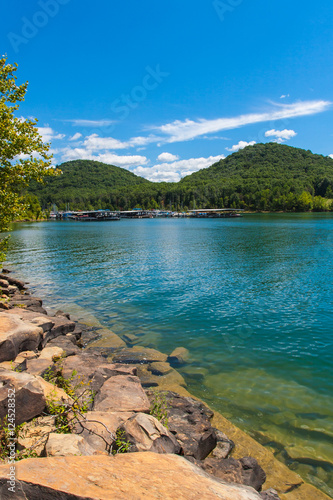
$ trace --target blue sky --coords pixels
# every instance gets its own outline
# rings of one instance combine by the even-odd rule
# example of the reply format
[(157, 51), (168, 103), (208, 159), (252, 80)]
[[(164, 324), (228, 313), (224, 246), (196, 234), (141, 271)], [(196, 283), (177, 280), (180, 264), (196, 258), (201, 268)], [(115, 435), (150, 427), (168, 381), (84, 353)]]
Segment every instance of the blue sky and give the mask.
[(332, 93), (333, 31), (333, 0), (310, 1), (262, 0), (125, 0), (121, 1), (99, 0), (12, 0), (2, 4), (0, 52), (7, 55), (10, 63), (17, 62), (19, 82), (30, 81), (26, 101), (20, 106), (20, 117), (38, 117), (40, 130), (46, 141), (50, 140), (55, 164), (78, 158), (94, 159), (126, 168), (153, 181), (177, 181), (183, 176), (210, 165), (219, 159), (249, 144), (275, 141), (326, 155), (333, 155), (333, 97)]

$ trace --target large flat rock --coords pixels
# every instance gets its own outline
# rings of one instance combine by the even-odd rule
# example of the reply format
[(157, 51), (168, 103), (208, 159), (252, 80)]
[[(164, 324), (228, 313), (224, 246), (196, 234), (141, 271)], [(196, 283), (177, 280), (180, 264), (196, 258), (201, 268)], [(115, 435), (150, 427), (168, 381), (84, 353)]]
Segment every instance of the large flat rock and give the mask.
[(19, 482), (16, 486), (15, 496), (9, 491), (7, 482), (9, 470), (9, 465), (0, 465), (0, 499), (5, 500), (41, 500), (77, 500), (89, 499), (98, 500), (198, 500), (261, 500), (259, 494), (251, 488), (237, 485), (225, 484), (208, 475), (203, 471), (183, 458), (175, 455), (161, 455), (149, 452), (122, 454), (115, 457), (99, 456), (90, 457), (86, 456), (58, 457), (22, 460), (16, 464), (16, 477)]

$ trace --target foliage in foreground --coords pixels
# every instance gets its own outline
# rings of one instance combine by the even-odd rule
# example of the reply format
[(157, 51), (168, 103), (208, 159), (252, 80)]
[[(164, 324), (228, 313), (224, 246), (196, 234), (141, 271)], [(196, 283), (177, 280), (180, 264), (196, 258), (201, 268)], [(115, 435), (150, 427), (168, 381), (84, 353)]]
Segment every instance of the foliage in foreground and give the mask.
[[(31, 205), (32, 198), (26, 200), (24, 196), (24, 190), (32, 180), (42, 182), (45, 176), (55, 175), (54, 169), (50, 168), (52, 155), (48, 155), (49, 145), (43, 143), (42, 137), (38, 132), (36, 119), (27, 119), (14, 116), (19, 108), (19, 103), (24, 101), (28, 83), (27, 82), (19, 86), (16, 83), (17, 78), (15, 74), (18, 65), (7, 64), (7, 56), (0, 56), (0, 188), (0, 233), (9, 231), (11, 221), (25, 216), (26, 211)], [(8, 237), (3, 237), (0, 241), (0, 264), (5, 258), (5, 252), (7, 245)]]

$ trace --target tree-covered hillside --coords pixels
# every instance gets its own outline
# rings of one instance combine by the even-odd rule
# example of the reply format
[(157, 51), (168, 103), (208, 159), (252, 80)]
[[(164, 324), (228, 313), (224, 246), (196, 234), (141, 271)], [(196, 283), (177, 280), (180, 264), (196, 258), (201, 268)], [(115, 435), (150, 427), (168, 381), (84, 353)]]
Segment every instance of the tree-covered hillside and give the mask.
[[(231, 155), (208, 168), (199, 171), (181, 180), (179, 184), (187, 188), (192, 187), (195, 195), (196, 190), (205, 196), (208, 204), (217, 205), (223, 203), (224, 207), (235, 206), (259, 210), (287, 210), (304, 209), (304, 201), (310, 199), (306, 192), (313, 198), (320, 197), (333, 198), (333, 161), (330, 157), (314, 154), (309, 151), (275, 143), (252, 145)], [(320, 199), (316, 199), (315, 202), (320, 206)], [(302, 196), (300, 204), (297, 199)]]
[(137, 206), (144, 208), (171, 208), (177, 210), (197, 208), (243, 208), (251, 210), (326, 210), (331, 208), (331, 203), (327, 200), (333, 198), (333, 159), (304, 150), (274, 143), (250, 145), (209, 167), (184, 178), (179, 183), (154, 183), (137, 176), (124, 169), (94, 161), (78, 160), (65, 163), (59, 166), (63, 173), (60, 177), (48, 179), (45, 187), (31, 186), (30, 191), (37, 195), (43, 208), (51, 207), (55, 203), (59, 209), (98, 209), (102, 208), (119, 209), (127, 209)]

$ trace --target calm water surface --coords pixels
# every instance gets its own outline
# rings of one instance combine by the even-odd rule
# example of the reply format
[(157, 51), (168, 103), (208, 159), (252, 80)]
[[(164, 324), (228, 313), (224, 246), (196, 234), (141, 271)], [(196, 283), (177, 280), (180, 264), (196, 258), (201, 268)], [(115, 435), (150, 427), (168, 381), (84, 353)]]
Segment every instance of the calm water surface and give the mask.
[(78, 305), (90, 312), (118, 334), (133, 333), (139, 336), (141, 344), (169, 353), (177, 346), (186, 346), (190, 352), (189, 363), (181, 370), (190, 390), (274, 451), (278, 458), (333, 497), (333, 455), (332, 354), (333, 298), (332, 293), (333, 271), (333, 216), (329, 214), (275, 214), (271, 215), (247, 215), (240, 219), (200, 220), (163, 219), (122, 220), (118, 222), (85, 223), (67, 222), (30, 223), (15, 225), (8, 258), (19, 276), (30, 281), (32, 290), (43, 298), (46, 306), (57, 306), (69, 311)]

